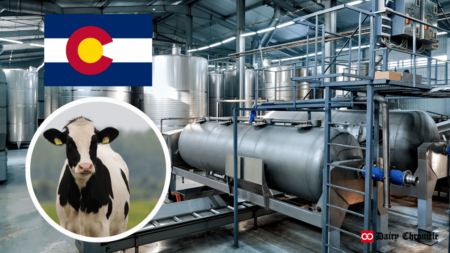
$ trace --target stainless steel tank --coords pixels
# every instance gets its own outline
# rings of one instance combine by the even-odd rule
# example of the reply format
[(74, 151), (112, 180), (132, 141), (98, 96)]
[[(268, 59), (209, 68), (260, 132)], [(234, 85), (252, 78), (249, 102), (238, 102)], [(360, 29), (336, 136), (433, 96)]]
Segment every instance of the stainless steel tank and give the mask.
[[(239, 89), (236, 78), (236, 70), (227, 70), (223, 72), (224, 86), (224, 99), (227, 100), (238, 100), (239, 98)], [(224, 109), (222, 110), (223, 114), (220, 116), (232, 116), (233, 114), (233, 108), (235, 108), (239, 107), (239, 103), (223, 103), (219, 106)]]
[[(258, 76), (258, 88), (269, 88), (269, 89), (258, 91), (258, 96), (269, 100), (269, 102), (275, 102), (275, 96), (277, 101), (292, 101), (294, 97), (294, 91), (293, 87), (285, 87), (294, 85), (294, 82), (291, 80), (294, 76), (293, 66), (288, 65), (286, 66), (282, 66), (274, 67), (264, 70), (264, 76), (263, 71), (259, 71)], [(304, 82), (297, 82), (297, 85), (304, 84), (304, 85), (297, 87), (296, 98), (297, 100), (304, 99), (314, 99), (314, 91), (309, 92), (310, 87), (308, 83)], [(295, 71), (297, 72), (296, 76), (301, 77), (306, 76), (306, 68), (300, 68)], [(315, 98), (323, 98), (323, 91), (320, 89), (316, 89)], [(311, 71), (309, 71), (309, 75), (313, 75)], [(276, 81), (276, 90), (274, 89), (275, 85), (275, 79)]]
[[(144, 103), (143, 110), (153, 121), (160, 129), (160, 120), (163, 118), (179, 118), (204, 116), (208, 115), (208, 74), (207, 59), (201, 57), (181, 55), (176, 52), (172, 55), (158, 55), (153, 57), (153, 85), (144, 87)], [(172, 120), (163, 122), (163, 131), (173, 130), (182, 128), (189, 123), (189, 120)]]
[[(423, 142), (430, 142), (439, 141), (440, 139), (437, 127), (431, 117), (426, 113), (422, 111), (397, 111), (391, 110), (389, 114), (389, 118), (390, 136), (389, 140), (390, 146), (390, 159), (391, 167), (403, 171), (409, 170), (415, 173), (418, 163), (418, 153), (417, 149)], [(356, 110), (332, 110), (332, 122), (341, 123), (359, 123), (366, 122), (366, 111)], [(286, 119), (307, 120), (307, 112), (289, 112), (273, 111), (264, 116), (267, 118)], [(324, 120), (324, 113), (318, 112), (311, 112), (311, 119), (316, 120)], [(355, 131), (351, 131), (355, 136), (358, 135), (359, 127)], [(380, 155), (381, 151), (382, 146), (380, 144)], [(380, 127), (381, 125), (381, 114), (380, 116)], [(365, 141), (365, 139), (360, 139), (360, 141)]]
[(44, 118), (47, 118), (51, 113), (51, 99), (52, 95), (51, 90), (52, 87), (50, 87), (46, 86), (45, 88), (44, 86)]
[[(236, 70), (235, 69), (231, 70), (227, 70), (223, 72), (224, 86), (224, 100), (240, 100), (239, 93), (239, 87), (237, 83), (236, 74)], [(245, 72), (244, 93), (244, 100), (253, 100), (250, 102), (245, 102), (245, 107), (249, 108), (253, 106), (255, 97), (255, 78), (256, 72), (254, 69), (246, 68)], [(219, 106), (223, 109), (223, 114), (220, 116), (233, 116), (233, 108), (239, 107), (239, 103), (223, 103)], [(246, 115), (250, 113), (246, 112)]]
[(60, 88), (59, 86), (54, 86), (50, 87), (46, 86), (44, 90), (45, 91), (44, 104), (44, 117), (46, 118), (57, 109), (59, 108)]
[(59, 100), (59, 107), (60, 107), (73, 101), (84, 98), (95, 97), (107, 97), (117, 99), (131, 104), (131, 86), (122, 86), (124, 87), (118, 86), (60, 86), (59, 89), (60, 93)]
[[(238, 123), (238, 155), (241, 156), (262, 159), (264, 163), (267, 182), (270, 188), (315, 201), (319, 200), (322, 193), (322, 183), (324, 155), (324, 128), (319, 127), (303, 130), (290, 126), (267, 125), (263, 127), (256, 127), (248, 124)], [(225, 175), (225, 163), (227, 154), (233, 154), (233, 125), (223, 125), (218, 122), (208, 121), (201, 124), (189, 124), (181, 133), (178, 144), (178, 149), (182, 158), (187, 164), (200, 169), (211, 170)], [(337, 161), (362, 158), (363, 154), (360, 149), (350, 149), (338, 146), (330, 146), (330, 156), (332, 161)], [(357, 140), (345, 130), (335, 128), (330, 131), (331, 142), (347, 145), (359, 146)]]
[[(217, 113), (217, 101), (222, 100), (224, 97), (224, 75), (221, 73), (215, 72), (213, 72), (209, 74), (209, 115), (212, 116), (219, 116)], [(221, 115), (223, 115), (223, 103), (219, 105), (221, 109), (219, 113)]]
[(22, 143), (29, 143), (31, 140), (37, 128), (37, 99), (38, 77), (37, 72), (17, 69), (10, 69), (5, 71), (8, 89), (8, 142), (12, 143), (16, 143), (19, 149)]
[(131, 89), (131, 103), (136, 107), (141, 110), (143, 110), (144, 92), (144, 87), (142, 86), (132, 86)]

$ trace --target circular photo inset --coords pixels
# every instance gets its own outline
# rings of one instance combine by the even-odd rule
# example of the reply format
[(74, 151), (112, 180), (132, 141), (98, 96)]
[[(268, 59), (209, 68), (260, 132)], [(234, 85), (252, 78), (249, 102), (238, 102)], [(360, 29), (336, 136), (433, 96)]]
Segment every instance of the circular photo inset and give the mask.
[(50, 224), (61, 232), (76, 239), (89, 242), (106, 242), (120, 239), (135, 233), (149, 222), (162, 205), (169, 186), (170, 174), (170, 163), (167, 146), (156, 126), (145, 114), (129, 104), (114, 99), (104, 98), (86, 98), (69, 103), (56, 111), (45, 120), (32, 139), (26, 161), (26, 176), (28, 189), (34, 204), (40, 213)]

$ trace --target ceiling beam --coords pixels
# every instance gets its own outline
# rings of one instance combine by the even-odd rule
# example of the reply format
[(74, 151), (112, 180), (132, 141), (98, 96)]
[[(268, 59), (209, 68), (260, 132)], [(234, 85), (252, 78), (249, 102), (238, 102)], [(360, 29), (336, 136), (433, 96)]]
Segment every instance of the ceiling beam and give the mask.
[[(250, 11), (259, 7), (262, 6), (266, 5), (265, 1), (260, 1), (258, 2), (257, 2), (253, 4), (246, 6), (245, 11), (246, 12)], [(236, 12), (234, 12), (234, 13), (227, 16), (224, 16), (224, 19), (228, 19), (232, 17), (236, 16)]]
[[(34, 52), (26, 53), (12, 54), (12, 59), (22, 58), (29, 57), (42, 57), (44, 56), (44, 52), (43, 50), (40, 52)], [(0, 60), (9, 60), (10, 58), (10, 54), (4, 54), (0, 55)]]

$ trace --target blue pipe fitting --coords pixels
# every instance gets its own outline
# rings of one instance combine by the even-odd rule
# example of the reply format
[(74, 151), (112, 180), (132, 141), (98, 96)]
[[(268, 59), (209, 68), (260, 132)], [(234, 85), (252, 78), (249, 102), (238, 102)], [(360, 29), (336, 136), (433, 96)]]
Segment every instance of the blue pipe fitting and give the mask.
[[(383, 169), (374, 166), (373, 168), (372, 166), (372, 179), (378, 181), (383, 181)], [(363, 167), (363, 171), (362, 173), (364, 179), (365, 177), (365, 167)]]
[[(418, 178), (413, 176), (411, 172), (412, 171), (408, 171), (390, 170), (390, 180), (392, 184), (408, 187), (412, 185), (416, 186), (415, 185), (419, 182)], [(372, 179), (376, 181), (383, 181), (383, 169), (373, 166), (372, 169)], [(362, 175), (364, 179), (365, 177), (365, 167), (363, 167), (363, 169)]]
[(390, 179), (391, 183), (398, 185), (405, 186), (406, 171), (404, 172), (397, 170), (390, 170)]

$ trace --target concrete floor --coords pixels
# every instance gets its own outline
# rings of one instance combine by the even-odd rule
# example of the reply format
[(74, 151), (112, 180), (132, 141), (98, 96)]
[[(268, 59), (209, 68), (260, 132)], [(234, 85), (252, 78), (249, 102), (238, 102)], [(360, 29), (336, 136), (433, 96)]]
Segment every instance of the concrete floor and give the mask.
[[(139, 247), (139, 252), (256, 252), (321, 252), (321, 229), (309, 225), (281, 214), (274, 214), (258, 218), (259, 229), (253, 230), (253, 220), (241, 222), (239, 227), (240, 233), (240, 249), (231, 248), (233, 226), (229, 225), (213, 230), (158, 242)], [(38, 213), (30, 199), (25, 181), (25, 158), (27, 149), (8, 151), (8, 181), (0, 185), (0, 252), (78, 252), (74, 244), (74, 240), (60, 233), (48, 224)], [(448, 197), (434, 197), (433, 202), (433, 224), (439, 232), (439, 243), (431, 247), (414, 241), (406, 241), (401, 238), (388, 244), (395, 247), (394, 252), (447, 252), (448, 242), (448, 216), (443, 213), (449, 208)], [(417, 204), (415, 199), (399, 195), (393, 195), (393, 205), (389, 217), (389, 229), (393, 233), (415, 232), (417, 209)], [(341, 247), (348, 252), (361, 252), (361, 243), (352, 237), (341, 235)], [(361, 229), (362, 219), (348, 214), (344, 222), (343, 228), (358, 234)], [(185, 184), (181, 184), (181, 180), (177, 178), (177, 185), (181, 188), (196, 186), (195, 182), (185, 181)], [(135, 249), (128, 249), (126, 253), (133, 253)]]

